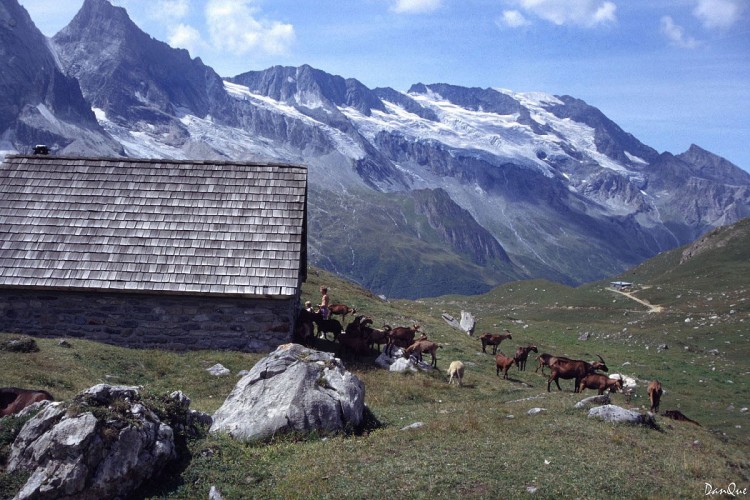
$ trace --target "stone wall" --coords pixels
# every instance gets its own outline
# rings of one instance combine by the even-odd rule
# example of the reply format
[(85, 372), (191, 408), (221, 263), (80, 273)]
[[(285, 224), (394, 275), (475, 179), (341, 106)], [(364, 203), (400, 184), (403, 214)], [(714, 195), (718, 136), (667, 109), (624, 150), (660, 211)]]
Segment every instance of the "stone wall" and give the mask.
[(25, 291), (0, 289), (0, 332), (19, 333), (40, 337), (67, 337), (80, 338), (127, 347), (162, 348), (173, 350), (212, 349), (226, 349), (257, 352), (268, 352), (291, 340), (299, 299), (259, 299), (177, 295), (102, 293), (58, 291)]

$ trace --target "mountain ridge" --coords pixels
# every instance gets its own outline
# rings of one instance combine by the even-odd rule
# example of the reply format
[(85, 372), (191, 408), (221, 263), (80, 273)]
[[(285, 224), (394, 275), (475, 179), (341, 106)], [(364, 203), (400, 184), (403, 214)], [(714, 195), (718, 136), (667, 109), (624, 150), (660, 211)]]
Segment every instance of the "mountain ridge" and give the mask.
[[(414, 84), (406, 93), (389, 88), (369, 89), (356, 79), (332, 75), (308, 65), (290, 67), (278, 66), (225, 78), (183, 49), (174, 49), (142, 32), (129, 18), (126, 11), (103, 0), (86, 0), (78, 15), (49, 42), (66, 73), (79, 82), (83, 97), (95, 114), (101, 142), (117, 144), (109, 154), (147, 157), (258, 160), (307, 164), (310, 184), (309, 253), (314, 264), (346, 276), (373, 290), (404, 297), (483, 291), (507, 280), (541, 277), (574, 285), (612, 275), (658, 253), (693, 240), (708, 230), (750, 215), (750, 177), (729, 162), (696, 146), (681, 154), (659, 153), (613, 123), (599, 110), (574, 97), (439, 84)], [(46, 137), (42, 134), (15, 141), (24, 147)], [(420, 272), (426, 279), (399, 280), (400, 274)], [(12, 117), (0, 123), (2, 131), (16, 123)]]

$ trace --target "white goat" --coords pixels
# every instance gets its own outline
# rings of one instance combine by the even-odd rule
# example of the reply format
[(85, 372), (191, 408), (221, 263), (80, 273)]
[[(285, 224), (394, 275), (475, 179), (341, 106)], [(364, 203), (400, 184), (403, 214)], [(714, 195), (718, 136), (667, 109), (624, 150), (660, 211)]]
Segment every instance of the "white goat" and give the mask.
[(453, 383), (454, 377), (457, 381), (459, 386), (463, 385), (462, 384), (462, 380), (464, 373), (464, 364), (460, 361), (452, 361), (449, 366), (447, 372), (449, 376), (449, 384)]

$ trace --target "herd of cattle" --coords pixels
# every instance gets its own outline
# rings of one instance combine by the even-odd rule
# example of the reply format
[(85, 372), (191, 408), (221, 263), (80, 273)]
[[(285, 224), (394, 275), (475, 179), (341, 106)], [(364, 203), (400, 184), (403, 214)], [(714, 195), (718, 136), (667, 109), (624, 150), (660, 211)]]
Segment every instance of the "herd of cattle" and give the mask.
[(304, 309), (300, 311), (295, 331), (295, 341), (312, 348), (317, 338), (328, 339), (328, 333), (332, 334), (333, 340), (338, 342), (343, 350), (349, 351), (355, 356), (366, 354), (377, 346), (378, 351), (385, 345), (384, 353), (391, 355), (395, 348), (401, 348), (405, 357), (413, 356), (421, 362), (424, 354), (432, 355), (431, 366), (437, 367), (437, 349), (441, 347), (436, 343), (428, 339), (423, 332), (420, 337), (415, 337), (421, 326), (416, 323), (409, 327), (392, 327), (386, 324), (382, 329), (372, 328), (373, 318), (363, 315), (354, 316), (356, 309), (342, 304), (334, 304), (329, 306), (330, 316), (340, 315), (344, 322), (347, 315), (353, 315), (353, 320), (344, 328), (341, 322), (331, 317), (325, 319), (320, 312)]
[[(356, 309), (343, 304), (335, 304), (330, 307), (330, 318), (325, 318), (317, 311), (303, 309), (300, 314), (295, 333), (298, 342), (311, 347), (317, 338), (326, 338), (330, 332), (334, 341), (338, 341), (342, 350), (348, 350), (356, 356), (367, 353), (376, 346), (379, 352), (381, 345), (385, 345), (385, 354), (392, 355), (395, 347), (401, 347), (403, 357), (413, 356), (420, 362), (424, 353), (431, 355), (431, 366), (437, 367), (437, 350), (440, 346), (427, 338), (424, 333), (417, 337), (420, 327), (418, 323), (410, 327), (393, 327), (386, 325), (381, 329), (372, 328), (373, 319), (364, 315), (355, 316)], [(546, 385), (549, 393), (553, 382), (561, 390), (559, 379), (574, 379), (574, 393), (588, 389), (597, 390), (599, 395), (609, 392), (624, 391), (622, 377), (609, 377), (603, 373), (609, 371), (603, 358), (597, 354), (599, 360), (591, 362), (543, 353), (537, 356), (538, 363), (535, 372), (541, 371), (543, 376), (546, 367), (551, 371)], [(483, 353), (489, 345), (496, 360), (496, 376), (502, 371), (504, 379), (508, 379), (508, 372), (515, 363), (519, 371), (524, 371), (530, 352), (539, 353), (536, 345), (519, 346), (513, 356), (508, 356), (497, 350), (503, 340), (512, 339), (512, 333), (506, 329), (504, 334), (483, 333), (479, 338)], [(663, 391), (659, 380), (654, 380), (647, 386), (651, 412), (657, 412)], [(464, 365), (459, 361), (454, 361), (448, 369), (449, 383), (455, 380), (462, 384)], [(338, 314), (344, 322), (348, 314), (355, 318), (344, 328), (341, 322), (331, 317)]]
[[(312, 348), (316, 338), (326, 338), (331, 333), (334, 341), (338, 341), (342, 350), (348, 350), (355, 356), (368, 353), (377, 346), (378, 351), (385, 344), (385, 353), (391, 357), (395, 348), (401, 348), (403, 357), (414, 357), (421, 362), (424, 354), (431, 354), (431, 366), (437, 367), (437, 351), (441, 346), (427, 338), (424, 333), (416, 337), (420, 329), (419, 323), (408, 327), (391, 327), (387, 324), (381, 329), (372, 328), (373, 319), (363, 315), (355, 316), (356, 309), (340, 304), (330, 305), (330, 315), (340, 315), (343, 322), (348, 314), (355, 318), (344, 328), (338, 320), (331, 318), (324, 318), (319, 312), (305, 309), (300, 312), (295, 331), (295, 341)], [(590, 362), (542, 353), (537, 356), (538, 363), (535, 372), (548, 368), (550, 373), (547, 383), (548, 393), (553, 381), (560, 391), (559, 379), (575, 379), (574, 392), (581, 392), (586, 389), (597, 390), (600, 395), (607, 391), (623, 391), (623, 378), (611, 378), (601, 372), (609, 372), (604, 360), (599, 354), (599, 360)], [(491, 346), (496, 360), (496, 376), (502, 371), (504, 379), (508, 379), (508, 371), (515, 364), (519, 371), (524, 371), (529, 354), (538, 350), (536, 345), (519, 346), (512, 358), (498, 351), (501, 342), (513, 336), (507, 329), (505, 334), (484, 334), (479, 337), (482, 345), (482, 351), (486, 353), (487, 346)], [(54, 399), (47, 391), (7, 387), (0, 389), (0, 417), (11, 415), (36, 402)], [(657, 412), (663, 392), (660, 381), (654, 380), (648, 386), (651, 412)], [(456, 381), (461, 385), (465, 366), (459, 361), (453, 361), (448, 369), (449, 383)]]

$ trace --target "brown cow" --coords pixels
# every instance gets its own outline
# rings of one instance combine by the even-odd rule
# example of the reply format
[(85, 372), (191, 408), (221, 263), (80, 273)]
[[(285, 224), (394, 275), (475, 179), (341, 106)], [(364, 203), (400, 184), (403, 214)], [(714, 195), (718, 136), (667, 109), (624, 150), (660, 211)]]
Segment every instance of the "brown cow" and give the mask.
[(582, 360), (576, 360), (564, 357), (554, 356), (549, 360), (551, 372), (548, 382), (548, 393), (550, 389), (551, 382), (555, 382), (559, 390), (561, 390), (558, 379), (575, 379), (574, 390), (575, 393), (579, 392), (579, 386), (580, 382), (585, 376), (598, 370), (608, 372), (608, 368), (600, 355), (597, 355), (601, 361), (595, 361), (590, 363)]
[(504, 371), (504, 379), (508, 379), (508, 371), (515, 362), (515, 358), (505, 356), (501, 351), (496, 356), (496, 375), (499, 376), (500, 369)]
[(603, 395), (605, 390), (609, 389), (609, 392), (623, 391), (623, 383), (622, 378), (609, 378), (608, 376), (596, 373), (589, 373), (579, 382), (579, 392), (583, 392), (585, 388), (597, 390), (599, 395)]
[(436, 355), (437, 349), (443, 347), (433, 342), (425, 339), (425, 340), (420, 339), (415, 342), (406, 348), (403, 353), (404, 358), (408, 358), (413, 355), (421, 362), (425, 352), (431, 354), (431, 366), (437, 368), (437, 360)]
[(544, 367), (550, 367), (550, 362), (553, 357), (551, 354), (543, 353), (537, 356), (538, 365), (535, 371), (535, 374), (541, 368), (543, 376), (544, 374)]
[(521, 371), (525, 371), (526, 362), (530, 351), (538, 353), (537, 347), (534, 345), (529, 345), (524, 347), (519, 346), (515, 353), (514, 358), (516, 362), (517, 368)]
[(648, 394), (650, 402), (650, 411), (657, 414), (659, 406), (661, 397), (663, 393), (662, 387), (660, 381), (654, 380), (649, 383), (648, 388)]
[(53, 397), (49, 392), (42, 390), (23, 389), (14, 387), (5, 387), (0, 389), (0, 417), (15, 414), (34, 403), (46, 400), (50, 401), (54, 401)]
[(404, 349), (408, 348), (413, 343), (416, 333), (420, 328), (420, 324), (416, 323), (411, 327), (396, 327), (391, 329), (388, 333), (388, 340), (385, 349), (386, 355), (391, 356), (394, 347), (400, 347)]
[(502, 341), (508, 339), (512, 339), (512, 335), (509, 330), (505, 329), (506, 334), (498, 334), (484, 333), (479, 337), (482, 344), (482, 349), (486, 354), (486, 346), (490, 344), (493, 348), (492, 354), (495, 355), (497, 352), (498, 347)]
[(357, 311), (355, 307), (350, 307), (344, 304), (333, 304), (329, 306), (329, 319), (334, 315), (338, 315), (342, 316), (341, 320), (342, 324), (345, 323), (346, 316), (350, 314), (354, 315)]

